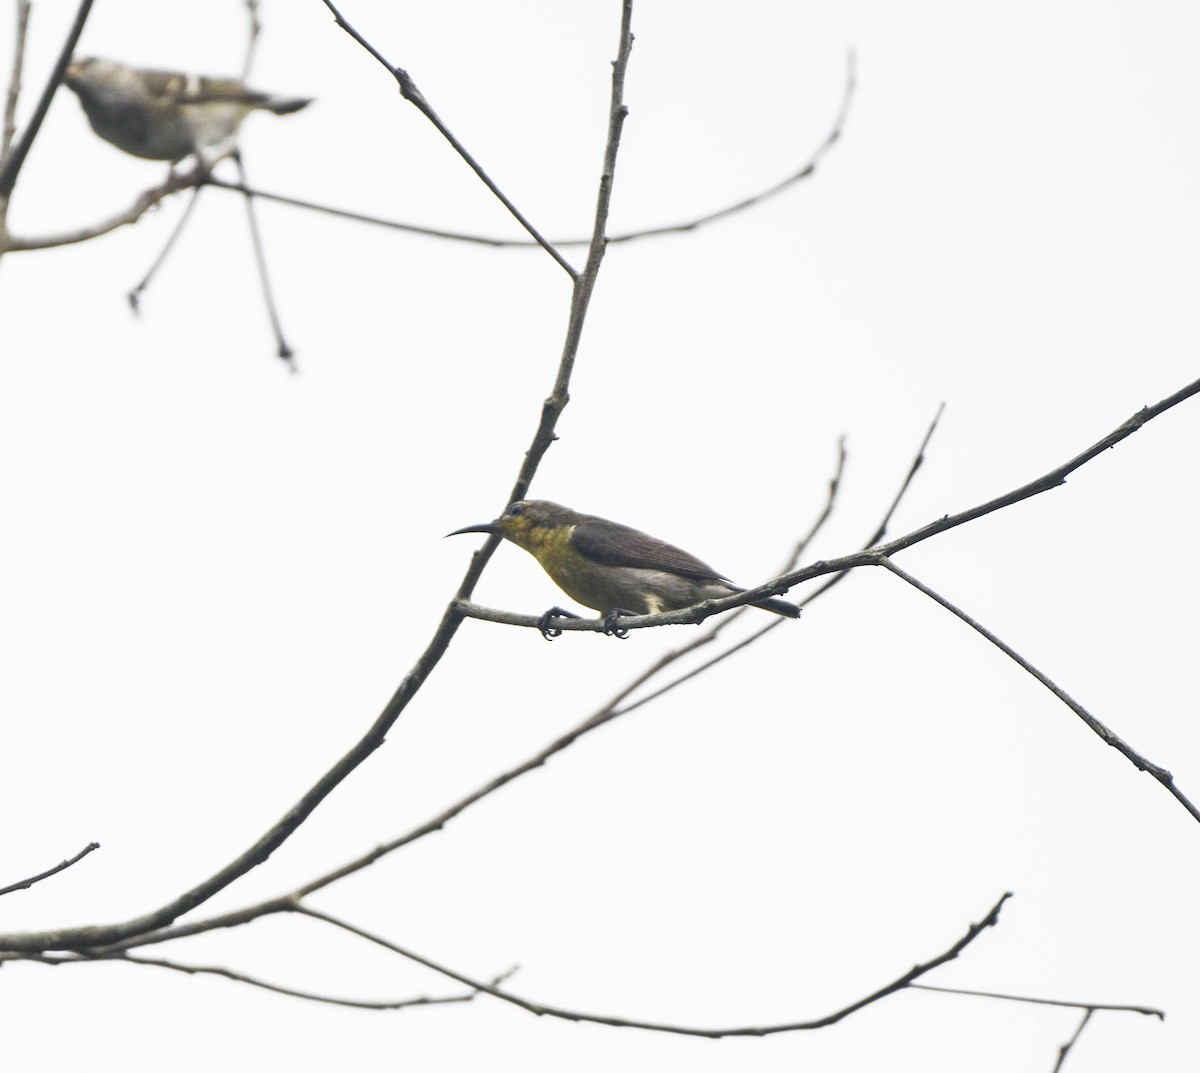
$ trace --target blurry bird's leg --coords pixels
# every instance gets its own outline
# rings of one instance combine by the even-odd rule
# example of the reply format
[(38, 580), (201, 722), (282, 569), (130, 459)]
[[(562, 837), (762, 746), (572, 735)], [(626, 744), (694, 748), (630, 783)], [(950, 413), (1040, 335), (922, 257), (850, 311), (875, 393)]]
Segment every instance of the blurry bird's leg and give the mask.
[(558, 617), (577, 619), (582, 617), (561, 607), (555, 606), (546, 611), (538, 620), (538, 628), (545, 640), (551, 640), (562, 635), (562, 629), (554, 625), (553, 620)]
[(632, 616), (638, 613), (626, 609), (614, 608), (604, 615), (604, 634), (608, 636), (614, 636), (619, 639), (628, 639), (629, 631), (618, 627), (618, 619), (622, 616)]
[[(243, 192), (247, 213), (249, 228), (265, 303), (277, 346), (277, 356), (287, 362), (291, 371), (296, 372), (292, 359), (294, 353), (284, 338), (267, 270), (264, 249), (251, 194)], [(240, 182), (244, 192), (249, 189), (249, 183), (240, 152), (235, 149), (230, 155), (238, 170)]]
[[(203, 187), (198, 185), (192, 189), (191, 196), (185, 209), (159, 254), (144, 277), (126, 296), (132, 311), (136, 316), (140, 311), (140, 297), (164, 262), (190, 217)], [(170, 183), (173, 169), (168, 178)]]

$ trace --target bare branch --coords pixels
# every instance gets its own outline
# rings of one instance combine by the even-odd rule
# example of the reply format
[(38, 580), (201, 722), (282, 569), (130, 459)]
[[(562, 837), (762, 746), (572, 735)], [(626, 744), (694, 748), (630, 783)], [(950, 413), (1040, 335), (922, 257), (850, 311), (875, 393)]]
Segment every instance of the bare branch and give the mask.
[(1084, 1014), (1079, 1024), (1070, 1039), (1060, 1047), (1058, 1056), (1053, 1073), (1058, 1073), (1062, 1068), (1068, 1054), (1080, 1037), (1084, 1029), (1088, 1024), (1092, 1016), (1093, 1010), (1089, 1008)]
[(1146, 759), (1040, 671), (994, 634), (955, 605), (896, 565), (888, 558), (883, 558), (880, 564), (952, 613), (987, 639), (1048, 689), (1074, 712), (1106, 744), (1116, 749), (1140, 770), (1148, 772), (1170, 792), (1196, 820), (1200, 821), (1200, 811), (1175, 785), (1170, 772)]
[[(108, 947), (163, 929), (266, 860), (346, 777), (382, 745), (387, 733), (439, 663), (463, 619), (457, 604), (469, 596), (491, 554), (487, 548), (474, 554), (457, 593), (444, 612), (430, 642), (365, 735), (306, 792), (275, 825), (268, 829), (253, 845), (213, 875), (156, 910), (122, 923), (0, 935), (0, 951), (81, 950)], [(632, 0), (624, 0), (618, 56), (614, 64), (608, 135), (595, 215), (594, 238), (584, 271), (575, 277), (566, 337), (551, 397), (546, 400), (534, 439), (518, 475), (517, 487), (526, 487), (553, 438), (557, 416), (568, 402), (568, 387), (590, 298), (603, 255), (605, 232), (618, 144), (625, 113), (622, 90), (632, 42), (630, 27)], [(291, 908), (287, 899), (277, 901), (276, 912)]]
[[(461, 995), (438, 997), (422, 996), (400, 1000), (358, 1000), (335, 997), (274, 984), (222, 966), (197, 965), (160, 959), (115, 954), (101, 957), (89, 956), (58, 957), (41, 955), (24, 956), (17, 959), (52, 966), (87, 964), (122, 964), (155, 967), (190, 975), (210, 975), (287, 996), (313, 1002), (360, 1009), (388, 1011), (418, 1006), (470, 1003), (479, 993), (476, 989)], [(510, 976), (515, 969), (496, 978), (497, 983)]]
[(986, 929), (998, 923), (1000, 909), (1011, 894), (1005, 892), (980, 923), (970, 925), (965, 935), (945, 951), (926, 962), (915, 966), (888, 984), (861, 999), (827, 1015), (811, 1020), (761, 1026), (744, 1026), (712, 1029), (681, 1026), (573, 1011), (534, 1002), (451, 970), (380, 937), (322, 912), (301, 906), (297, 911), (356, 935), (467, 986), (535, 1014), (571, 1021), (714, 1039), (741, 1036), (761, 1037), (776, 1034), (819, 1029), (838, 1023), (849, 1015), (908, 987), (918, 978), (933, 969), (954, 959)]
[(93, 0), (82, 0), (76, 16), (45, 87), (26, 128), (0, 167), (0, 199), (6, 199), (11, 195), (21, 168), (44, 119), (55, 91), (61, 82), (91, 8)]
[[(164, 927), (115, 942), (95, 945), (87, 948), (87, 957), (92, 958), (119, 954), (126, 950), (188, 937), (210, 931), (238, 927), (268, 916), (296, 911), (300, 895), (293, 893), (259, 902), (244, 908), (194, 922)], [(0, 961), (7, 955), (4, 948), (0, 946)]]
[(43, 872), (0, 889), (0, 896), (19, 890), (28, 889), (38, 882), (69, 868), (100, 847), (98, 842), (92, 842), (74, 856)]
[(943, 532), (1066, 483), (1069, 475), (1137, 431), (1147, 423), (1200, 391), (1200, 378), (1185, 386), (1152, 406), (1145, 407), (1085, 451), (1041, 477), (1013, 491), (963, 512), (940, 519), (876, 549), (882, 554), (889, 555)]
[(29, 19), (31, 8), (31, 0), (17, 0), (15, 9), (16, 19), (13, 59), (6, 96), (2, 130), (0, 130), (0, 163), (5, 161), (14, 140), (16, 129), (16, 112), (20, 94)]
[[(765, 189), (714, 211), (676, 224), (607, 235), (609, 245), (696, 231), (711, 223), (724, 219), (767, 201), (814, 175), (820, 162), (841, 137), (856, 84), (854, 56), (851, 51), (847, 60), (847, 76), (843, 98), (832, 128), (819, 148), (789, 176)], [(209, 176), (204, 182), (218, 188), (245, 193), (267, 200), (337, 217), (423, 236), (499, 248), (537, 249), (539, 243), (531, 239), (507, 239), (417, 225), (342, 209), (306, 200), (254, 189)], [(590, 245), (591, 238), (550, 239), (551, 245), (556, 248)]]
[[(268, 316), (276, 342), (277, 356), (288, 364), (291, 369), (295, 371), (293, 360), (294, 352), (284, 337), (276, 303), (267, 267), (265, 250), (252, 195), (246, 194), (244, 200), (250, 236), (263, 297)], [(247, 186), (247, 179), (242, 153), (239, 151), (234, 153), (234, 160), (242, 186)]]
[(383, 66), (397, 81), (402, 96), (419, 110), (435, 127), (540, 247), (546, 251), (568, 274), (573, 280), (577, 280), (577, 272), (562, 256), (533, 226), (505, 195), (438, 116), (406, 71), (392, 64), (346, 20), (331, 0), (323, 0), (339, 26)]
[[(633, 43), (631, 28), (632, 0), (623, 0), (618, 55), (613, 67), (607, 140), (595, 214), (592, 239), (583, 272), (575, 276), (571, 304), (563, 350), (553, 388), (543, 404), (539, 423), (516, 480), (503, 505), (524, 498), (545, 453), (556, 438), (555, 429), (559, 417), (569, 401), (569, 386), (584, 322), (606, 247), (605, 233), (609, 211), (616, 159), (627, 109), (623, 97), (624, 80)], [(462, 621), (462, 604), (470, 595), (484, 568), (499, 545), (501, 537), (491, 536), (474, 555), (457, 597), (448, 610)]]
[(868, 540), (865, 546), (870, 548), (885, 536), (894, 514), (910, 487), (913, 480), (925, 460), (925, 453), (945, 410), (944, 401), (939, 406), (930, 424), (896, 495), (884, 515), (877, 529)]
[(160, 251), (143, 277), (127, 294), (127, 300), (135, 316), (140, 313), (140, 305), (142, 296), (165, 262), (185, 229), (197, 204), (203, 185), (197, 185), (192, 188), (191, 195), (182, 213), (176, 222)]
[(6, 236), (0, 235), (0, 254), (7, 252), (21, 252), (48, 249), (87, 241), (136, 222), (147, 212), (169, 195), (182, 190), (197, 187), (197, 177), (190, 172), (167, 177), (163, 183), (139, 194), (131, 206), (98, 223), (70, 231), (55, 234), (25, 238), (11, 235)]
[[(856, 86), (856, 60), (854, 51), (850, 50), (847, 55), (845, 83), (842, 100), (831, 130), (814, 154), (797, 170), (781, 181), (758, 193), (710, 213), (679, 224), (617, 234), (609, 237), (610, 243), (620, 243), (683, 232), (691, 232), (712, 223), (737, 214), (772, 198), (813, 175), (823, 158), (841, 137)], [(558, 245), (572, 245), (574, 242), (565, 242)]]
[(248, 22), (248, 35), (241, 76), (243, 82), (248, 81), (254, 61), (262, 27), (259, 17), (259, 5), (258, 0), (244, 0)]
[(1098, 1011), (1127, 1012), (1156, 1017), (1160, 1020), (1165, 1020), (1165, 1012), (1156, 1008), (1135, 1005), (1121, 1004), (1089, 1003), (1065, 1000), (1060, 1000), (978, 990), (914, 983), (911, 988), (926, 991), (986, 998), (1022, 1003)]
[[(759, 628), (750, 636), (618, 711), (614, 715), (626, 714), (666, 693), (722, 661), (784, 623), (784, 619), (776, 619)], [(939, 407), (895, 496), (877, 528), (863, 547), (869, 547), (882, 538), (896, 509), (907, 492), (924, 459), (924, 455), (944, 410), (944, 403)], [(847, 576), (848, 570), (833, 576), (806, 597), (805, 605), (821, 597)], [(784, 571), (790, 570), (799, 560), (816, 530), (816, 526), (810, 536), (798, 543)], [(824, 523), (833, 504), (833, 495), (842, 470), (840, 465), (825, 513), (818, 520), (818, 527)], [(746, 608), (742, 607), (719, 619), (717, 626), (710, 628), (713, 635), (721, 628), (720, 624), (743, 614)], [(710, 640), (709, 636), (675, 651), (684, 653)]]
[(205, 178), (205, 184), (217, 188), (250, 195), (264, 200), (367, 224), (424, 236), (451, 240), (492, 247), (517, 247), (529, 249), (536, 248), (538, 244), (530, 240), (514, 240), (496, 239), (464, 232), (453, 231), (411, 224), (335, 207), (307, 200), (247, 187), (213, 176)]

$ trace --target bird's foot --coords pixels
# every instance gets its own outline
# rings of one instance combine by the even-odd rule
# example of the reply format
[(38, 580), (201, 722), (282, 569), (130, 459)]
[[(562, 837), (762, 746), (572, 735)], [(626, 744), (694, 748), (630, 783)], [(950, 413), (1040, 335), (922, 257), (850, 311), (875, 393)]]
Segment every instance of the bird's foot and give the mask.
[(538, 628), (544, 639), (549, 641), (562, 635), (562, 629), (554, 624), (555, 618), (566, 618), (577, 619), (582, 617), (560, 607), (555, 606), (546, 611), (538, 620)]
[(634, 616), (636, 612), (614, 607), (604, 617), (604, 635), (609, 636), (614, 636), (619, 639), (628, 639), (629, 631), (618, 626), (618, 619), (622, 616)]

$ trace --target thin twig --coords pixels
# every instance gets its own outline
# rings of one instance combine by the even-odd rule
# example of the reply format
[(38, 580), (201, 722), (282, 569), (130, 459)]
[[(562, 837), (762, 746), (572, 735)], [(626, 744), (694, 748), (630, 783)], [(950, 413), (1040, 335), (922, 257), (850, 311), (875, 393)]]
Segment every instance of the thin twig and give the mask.
[(141, 297), (165, 262), (185, 228), (197, 203), (203, 187), (197, 185), (192, 187), (191, 195), (183, 212), (175, 224), (162, 248), (143, 277), (127, 294), (127, 300), (135, 316), (139, 314)]
[(255, 57), (262, 28), (258, 13), (259, 9), (258, 0), (244, 0), (248, 21), (248, 35), (241, 76), (243, 83), (249, 79)]
[(0, 252), (23, 252), (49, 249), (84, 242), (137, 222), (147, 212), (171, 194), (200, 185), (195, 174), (190, 172), (170, 176), (162, 183), (138, 195), (131, 206), (97, 223), (69, 231), (46, 235), (27, 237), (0, 234)]
[(0, 889), (0, 896), (19, 890), (28, 889), (38, 882), (69, 868), (100, 847), (98, 842), (92, 842), (74, 856), (43, 872)]
[(1101, 740), (1121, 753), (1137, 768), (1150, 774), (1172, 794), (1196, 820), (1200, 821), (1200, 811), (1176, 786), (1170, 772), (1145, 758), (1033, 665), (998, 637), (955, 605), (892, 562), (890, 558), (883, 558), (880, 564), (922, 593), (932, 599), (972, 628), (998, 648), (1050, 691), (1073, 711)]
[(24, 131), (0, 166), (0, 199), (6, 199), (10, 196), (29, 150), (44, 120), (54, 94), (61, 82), (91, 8), (93, 0), (81, 0), (80, 6), (47, 82)]
[(1093, 1013), (1093, 1009), (1087, 1009), (1075, 1031), (1069, 1040), (1060, 1047), (1058, 1057), (1052, 1073), (1060, 1073), (1067, 1056), (1080, 1037), (1084, 1029), (1088, 1025)]
[(31, 8), (31, 0), (18, 0), (15, 6), (16, 24), (12, 65), (6, 95), (2, 131), (0, 131), (0, 164), (5, 160), (14, 140), (16, 129), (16, 112), (20, 94), (29, 19)]
[[(844, 437), (839, 437), (835, 471), (829, 482), (824, 505), (806, 532), (794, 544), (778, 573), (783, 573), (797, 566), (805, 552), (832, 515), (843, 476), (847, 457)], [(653, 673), (657, 673), (673, 662), (716, 639), (728, 625), (739, 619), (750, 609), (744, 606), (736, 609), (729, 614), (717, 618), (707, 627), (705, 634), (667, 653), (653, 665)], [(779, 619), (753, 634), (756, 638), (786, 620)], [(648, 676), (641, 676), (629, 691), (644, 683)]]
[(439, 117), (405, 70), (392, 64), (346, 20), (331, 0), (323, 0), (339, 27), (343, 30), (384, 67), (397, 81), (402, 96), (419, 110), (435, 127), (540, 247), (546, 251), (568, 274), (573, 280), (577, 280), (578, 273), (562, 256), (533, 226), (499, 188)]
[(945, 403), (941, 402), (929, 426), (907, 472), (893, 500), (884, 515), (878, 527), (868, 540), (865, 546), (869, 547), (877, 543), (885, 536), (894, 514), (910, 487), (912, 482), (925, 460), (925, 454), (945, 410)]
[[(602, 174), (600, 178), (591, 244), (583, 271), (573, 275), (573, 289), (565, 339), (559, 365), (550, 395), (544, 401), (537, 429), (504, 505), (524, 498), (545, 453), (556, 438), (555, 429), (559, 417), (569, 401), (569, 386), (587, 312), (606, 247), (605, 235), (610, 206), (616, 160), (627, 109), (624, 103), (624, 80), (633, 44), (631, 28), (632, 0), (624, 0), (617, 58), (613, 65), (608, 126)], [(474, 554), (458, 595), (448, 610), (460, 622), (463, 616), (462, 607), (502, 539), (492, 535)]]
[[(610, 243), (620, 243), (696, 230), (709, 224), (737, 214), (772, 198), (813, 175), (823, 158), (841, 137), (856, 87), (856, 57), (852, 49), (847, 52), (845, 85), (842, 99), (832, 127), (824, 140), (816, 151), (800, 168), (784, 179), (762, 191), (715, 211), (678, 224), (646, 229), (609, 236)], [(568, 242), (559, 245), (572, 245)]]
[(504, 990), (473, 979), (432, 961), (376, 935), (325, 913), (303, 906), (297, 911), (358, 936), (460, 983), (535, 1014), (571, 1021), (714, 1039), (740, 1036), (761, 1037), (776, 1034), (819, 1029), (838, 1023), (851, 1014), (910, 986), (916, 979), (935, 968), (954, 959), (986, 929), (998, 923), (999, 911), (1011, 893), (1004, 893), (980, 923), (970, 925), (965, 935), (945, 951), (926, 962), (915, 966), (880, 989), (830, 1014), (811, 1020), (759, 1026), (744, 1026), (712, 1029), (690, 1027), (573, 1011), (530, 1001)]
[[(831, 129), (819, 148), (789, 176), (765, 189), (711, 212), (674, 224), (609, 234), (607, 240), (609, 245), (635, 242), (644, 239), (697, 231), (711, 223), (724, 219), (774, 198), (799, 183), (814, 176), (823, 158), (841, 137), (856, 84), (854, 56), (852, 51), (847, 58), (847, 75), (843, 98)], [(540, 244), (532, 239), (507, 239), (413, 224), (342, 209), (303, 199), (257, 190), (250, 190), (225, 180), (209, 177), (204, 182), (219, 188), (251, 194), (262, 199), (368, 224), (428, 237), (498, 248), (535, 249)], [(590, 236), (548, 240), (554, 248), (577, 247), (591, 244)]]
[[(620, 715), (630, 712), (702, 673), (755, 641), (760, 637), (783, 624), (787, 620), (777, 619), (769, 622), (732, 647), (713, 656), (661, 687), (614, 713)], [(896, 494), (878, 526), (864, 546), (869, 547), (879, 541), (885, 533), (892, 517), (910, 486), (924, 460), (924, 456), (944, 410), (944, 403), (939, 406)], [(832, 508), (835, 482), (825, 511), (809, 536), (797, 544), (784, 573), (791, 569), (808, 547), (809, 539), (824, 522)], [(747, 610), (741, 606), (726, 616), (721, 616), (716, 627), (710, 628), (710, 634), (675, 651), (681, 654), (688, 652), (710, 640), (720, 628), (719, 622), (730, 620)], [(804, 602), (806, 606), (822, 596), (847, 576), (848, 570), (833, 576), (807, 596)], [(840, 480), (841, 466), (841, 461), (835, 481)], [(844, 460), (844, 447), (840, 448)]]
[(1152, 406), (1143, 408), (1086, 450), (1055, 469), (1019, 488), (961, 513), (944, 517), (876, 549), (883, 554), (889, 555), (953, 528), (1065, 484), (1069, 475), (1137, 431), (1147, 423), (1177, 405), (1200, 392), (1200, 379), (1196, 379)]
[[(277, 823), (268, 829), (254, 844), (215, 873), (156, 910), (121, 923), (0, 935), (0, 951), (81, 950), (115, 946), (133, 938), (160, 931), (269, 858), (343, 780), (383, 744), (386, 735), (440, 661), (462, 621), (458, 603), (469, 596), (487, 561), (487, 554), (476, 552), (455, 595), (446, 608), (430, 642), (365, 735), (312, 786)], [(629, 30), (632, 0), (624, 0), (618, 56), (613, 68), (613, 85), (604, 170), (599, 183), (593, 241), (584, 271), (575, 278), (567, 332), (551, 398), (547, 400), (532, 445), (518, 474), (518, 484), (528, 483), (553, 437), (555, 420), (568, 400), (567, 391), (585, 315), (602, 258), (613, 173), (625, 108), (621, 93), (633, 38)], [(289, 909), (286, 898), (274, 912)]]
[(1160, 1020), (1165, 1020), (1165, 1012), (1156, 1008), (1135, 1005), (1121, 1004), (1089, 1003), (977, 990), (915, 983), (910, 986), (916, 989), (942, 993), (994, 999), (1013, 1002), (1098, 1011), (1127, 1012), (1156, 1017)]
[[(402, 1000), (356, 1000), (337, 997), (274, 984), (222, 966), (197, 965), (161, 959), (116, 954), (104, 957), (84, 956), (59, 957), (39, 955), (11, 959), (53, 966), (85, 964), (122, 964), (155, 967), (190, 975), (212, 975), (260, 989), (311, 1002), (369, 1010), (391, 1011), (410, 1007), (468, 1003), (480, 993), (476, 989), (462, 995), (439, 997), (420, 996)], [(496, 979), (503, 980), (511, 972)]]
[[(242, 190), (255, 262), (265, 305), (276, 343), (277, 356), (288, 364), (290, 371), (295, 372), (294, 352), (285, 340), (266, 262), (265, 250), (254, 204), (254, 195), (250, 188), (242, 152), (236, 150), (232, 155), (238, 172), (239, 184)], [(248, 36), (241, 77), (244, 82), (249, 79), (262, 27), (258, 15), (258, 0), (244, 0), (248, 19)]]
[[(247, 194), (244, 198), (249, 230), (264, 301), (276, 343), (278, 357), (288, 363), (290, 369), (294, 372), (295, 368), (293, 361), (294, 352), (285, 340), (271, 283), (266, 261), (265, 249), (252, 196)], [(234, 152), (233, 156), (243, 187), (248, 186), (242, 153)]]

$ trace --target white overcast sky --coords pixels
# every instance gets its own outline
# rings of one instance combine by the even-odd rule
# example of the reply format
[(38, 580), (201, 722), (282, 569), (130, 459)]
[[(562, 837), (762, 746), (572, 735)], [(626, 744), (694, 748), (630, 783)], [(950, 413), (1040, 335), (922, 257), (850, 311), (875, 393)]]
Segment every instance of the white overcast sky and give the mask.
[[(840, 503), (810, 559), (851, 552), (875, 527), (940, 402), (948, 408), (892, 534), (989, 499), (1051, 469), (1200, 374), (1200, 76), (1197, 7), (1177, 3), (639, 3), (611, 230), (657, 226), (716, 209), (785, 177), (822, 143), (841, 101), (847, 49), (857, 50), (859, 85), (842, 138), (813, 178), (761, 207), (697, 232), (612, 248), (604, 262), (567, 407), (533, 494), (624, 521), (684, 546), (746, 585), (766, 579), (821, 507), (842, 434), (850, 452)], [(260, 209), (282, 319), (301, 371), (290, 377), (274, 356), (238, 198), (211, 190), (134, 320), (124, 302), (183, 208), (177, 197), (135, 226), (78, 247), (8, 256), (0, 270), (0, 712), (0, 885), (45, 868), (96, 839), (103, 848), (68, 873), (0, 901), (4, 930), (122, 921), (156, 907), (240, 854), (363, 734), (427, 641), (477, 542), (441, 535), (501, 510), (556, 370), (567, 313), (568, 280), (545, 254), (444, 243), (263, 203)], [(424, 841), (315, 897), (314, 904), (465, 973), (487, 978), (520, 963), (510, 988), (532, 999), (591, 1012), (711, 1027), (820, 1017), (942, 951), (1010, 889), (1001, 922), (929, 983), (1166, 1009), (1166, 1023), (1121, 1012), (1095, 1016), (1065, 1067), (1080, 1072), (1192, 1068), (1199, 1053), (1200, 824), (1017, 667), (943, 610), (883, 571), (857, 575), (726, 665), (598, 732)], [(0, 1025), (7, 1068), (35, 1071), (254, 1068), (456, 1071), (1051, 1070), (1079, 1012), (911, 991), (820, 1032), (717, 1043), (544, 1020), (495, 1001), (387, 1014), (314, 1006), (222, 981), (109, 964), (58, 970), (19, 964), (0, 972)], [(912, 549), (897, 560), (1004, 638), (1200, 800), (1200, 567), (1196, 554), (1200, 399), (1165, 414), (1051, 492)], [(412, 827), (571, 727), (693, 628), (543, 641), (528, 631), (470, 621), (387, 741), (270, 860), (201, 911), (224, 911), (282, 892)], [(617, 0), (409, 3), (345, 0), (344, 13), (400, 66), (521, 209), (550, 237), (586, 234), (594, 205), (619, 17)], [(517, 237), (507, 213), (316, 0), (266, 1), (254, 84), (317, 101), (298, 116), (250, 118), (242, 138), (251, 179), (263, 189), (435, 227)], [(457, 993), (457, 985), (307, 919), (277, 919), (151, 952), (342, 996), (377, 999)], [(101, 142), (62, 90), (21, 176), (9, 223), (18, 234), (61, 232), (117, 211), (164, 173)], [(98, 0), (79, 51), (160, 68), (230, 74), (240, 68), (246, 26), (239, 3)], [(563, 597), (523, 551), (501, 548), (475, 594), (482, 603), (537, 614)], [(58, 51), (74, 5), (40, 2), (33, 12), (22, 119)], [(7, 74), (13, 5), (2, 2), (0, 56)]]

